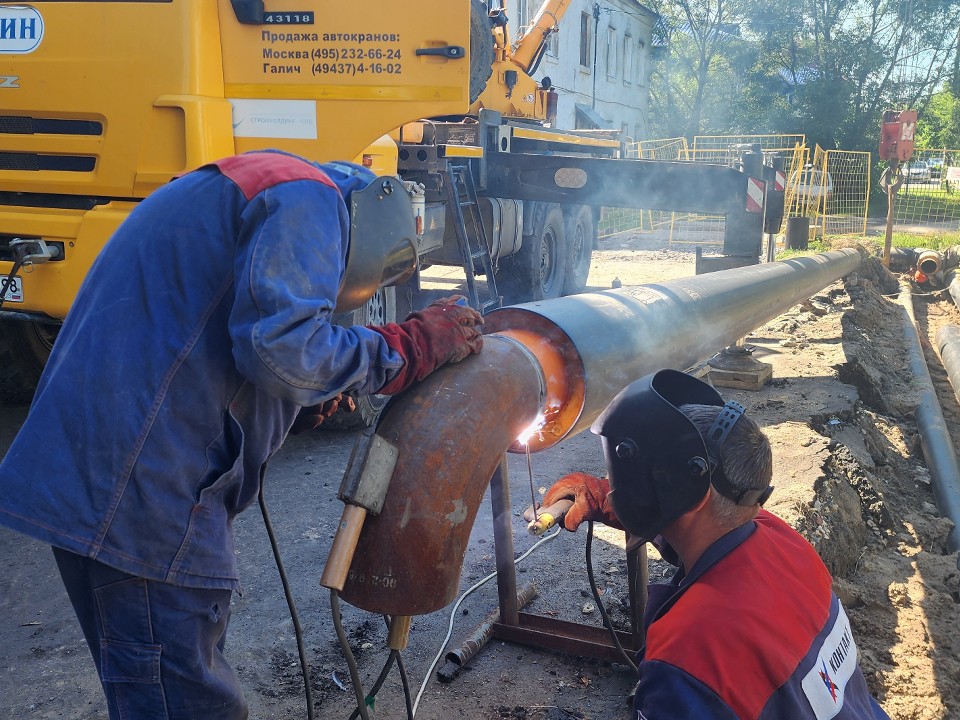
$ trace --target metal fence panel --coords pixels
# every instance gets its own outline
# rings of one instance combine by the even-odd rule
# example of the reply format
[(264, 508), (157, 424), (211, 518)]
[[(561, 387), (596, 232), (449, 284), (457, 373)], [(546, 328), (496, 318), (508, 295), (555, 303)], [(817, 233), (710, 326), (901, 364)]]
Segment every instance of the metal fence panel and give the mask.
[(901, 166), (904, 180), (894, 202), (894, 216), (898, 225), (916, 226), (943, 231), (960, 231), (960, 150), (940, 148), (925, 149), (915, 149), (913, 159)]
[[(811, 232), (817, 234), (866, 234), (867, 201), (870, 191), (870, 153), (838, 150), (828, 151), (815, 147), (812, 160), (803, 134), (771, 134), (767, 135), (696, 135), (692, 147), (681, 137), (628, 143), (626, 157), (711, 163), (732, 166), (738, 162), (744, 146), (759, 146), (764, 154), (776, 154), (783, 157), (786, 180), (784, 222), (790, 216), (807, 216), (811, 218)], [(607, 237), (623, 232), (646, 233), (663, 232), (670, 243), (722, 244), (724, 217), (688, 213), (672, 213), (610, 208), (602, 208), (598, 237)], [(960, 222), (960, 174), (952, 186), (946, 179), (946, 168), (952, 163), (960, 169), (960, 151), (930, 151), (943, 157), (944, 192), (957, 190), (957, 202), (953, 207)], [(901, 203), (901, 211), (905, 217), (912, 212), (908, 203)], [(919, 200), (919, 186), (913, 183), (914, 200)]]

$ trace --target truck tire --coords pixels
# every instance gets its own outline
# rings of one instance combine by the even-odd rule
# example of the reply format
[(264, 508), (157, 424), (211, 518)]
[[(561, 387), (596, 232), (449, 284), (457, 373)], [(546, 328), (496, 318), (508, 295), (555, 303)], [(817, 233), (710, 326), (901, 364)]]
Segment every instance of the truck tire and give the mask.
[(500, 271), (496, 277), (498, 288), (504, 298), (505, 305), (556, 298), (561, 295), (567, 260), (569, 254), (564, 216), (558, 204), (538, 203), (536, 208), (532, 234), (523, 236), (520, 250), (500, 260)]
[(43, 369), (48, 359), (60, 326), (58, 325), (15, 320), (0, 321), (0, 402), (12, 405), (28, 404), (32, 399)]
[[(396, 322), (397, 318), (395, 287), (381, 288), (365, 305), (351, 312), (334, 315), (334, 323), (347, 327), (353, 325), (380, 325), (391, 322)], [(321, 429), (330, 430), (349, 430), (368, 427), (375, 422), (386, 404), (389, 396), (381, 395), (371, 395), (357, 398), (355, 412), (339, 411), (321, 425)]]
[(469, 83), (470, 103), (474, 103), (486, 87), (488, 81), (492, 74), (494, 58), (494, 45), (487, 5), (483, 0), (471, 0), (470, 37), (470, 79)]
[(570, 252), (566, 266), (563, 282), (562, 295), (568, 295), (577, 294), (585, 290), (590, 269), (592, 254), (595, 243), (597, 228), (592, 207), (584, 205), (570, 207), (566, 214), (566, 233)]

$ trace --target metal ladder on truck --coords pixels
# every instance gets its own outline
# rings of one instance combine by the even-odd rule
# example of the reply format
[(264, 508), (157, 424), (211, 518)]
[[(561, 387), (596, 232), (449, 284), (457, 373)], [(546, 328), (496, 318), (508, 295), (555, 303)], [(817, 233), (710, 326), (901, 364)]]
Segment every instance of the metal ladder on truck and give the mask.
[[(482, 314), (491, 308), (496, 308), (502, 306), (502, 299), (497, 291), (493, 264), (487, 244), (474, 181), (468, 164), (452, 164), (447, 165), (447, 196), (453, 212), (455, 228), (466, 278), (469, 304)], [(475, 277), (477, 273), (477, 261), (479, 261), (486, 278), (486, 299), (480, 300)], [(467, 231), (467, 221), (471, 223), (474, 241)]]

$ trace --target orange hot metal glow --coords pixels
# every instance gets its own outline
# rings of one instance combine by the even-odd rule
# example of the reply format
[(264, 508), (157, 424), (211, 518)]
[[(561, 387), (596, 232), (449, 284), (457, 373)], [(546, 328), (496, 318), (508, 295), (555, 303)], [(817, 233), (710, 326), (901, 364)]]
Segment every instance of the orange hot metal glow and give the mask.
[[(545, 397), (542, 412), (544, 419), (544, 425), (528, 439), (527, 444), (532, 452), (548, 447), (574, 425), (582, 412), (585, 394), (584, 375), (581, 361), (573, 345), (566, 336), (556, 337), (558, 333), (563, 335), (556, 326), (551, 325), (548, 332), (543, 332), (548, 328), (540, 328), (536, 331), (525, 329), (500, 329), (495, 334), (511, 338), (522, 345), (537, 359), (545, 382)], [(510, 452), (525, 452), (525, 445), (518, 441), (509, 448)]]

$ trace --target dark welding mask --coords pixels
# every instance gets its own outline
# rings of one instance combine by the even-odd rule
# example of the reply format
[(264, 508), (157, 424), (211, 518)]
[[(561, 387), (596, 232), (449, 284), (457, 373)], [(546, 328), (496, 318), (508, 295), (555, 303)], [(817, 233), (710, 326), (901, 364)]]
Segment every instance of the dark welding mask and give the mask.
[[(610, 482), (612, 507), (625, 528), (636, 537), (649, 541), (702, 500), (712, 481), (718, 491), (729, 497), (732, 489), (718, 466), (720, 448), (744, 409), (737, 403), (725, 403), (717, 392), (706, 383), (676, 370), (662, 370), (633, 382), (617, 395), (593, 424), (590, 430), (601, 436)], [(677, 408), (687, 404), (715, 405), (724, 409), (704, 439), (694, 424)], [(751, 497), (739, 499), (758, 501)]]
[(350, 219), (349, 242), (345, 268), (339, 289), (335, 308), (337, 312), (353, 310), (365, 305), (380, 288), (404, 282), (415, 273), (417, 257), (416, 246), (417, 234), (409, 195), (399, 179), (389, 176), (378, 177), (366, 168), (346, 161), (317, 164), (340, 189), (347, 205)]

